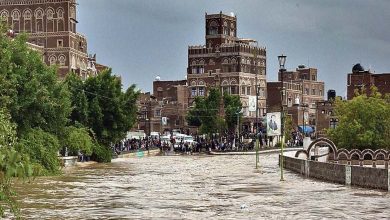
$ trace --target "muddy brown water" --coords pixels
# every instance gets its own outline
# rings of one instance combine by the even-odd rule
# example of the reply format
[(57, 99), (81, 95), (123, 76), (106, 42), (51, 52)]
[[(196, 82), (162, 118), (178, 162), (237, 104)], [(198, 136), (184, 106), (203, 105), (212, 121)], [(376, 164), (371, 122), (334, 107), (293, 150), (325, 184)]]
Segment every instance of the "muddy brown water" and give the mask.
[(260, 156), (261, 172), (255, 171), (255, 156), (249, 155), (235, 156), (155, 156), (139, 158), (135, 157), (123, 159), (115, 159), (111, 164), (94, 164), (87, 167), (67, 169), (63, 176), (38, 178), (31, 185), (17, 185), (23, 217), (27, 219), (382, 219), (390, 218), (390, 193), (380, 191), (346, 187), (342, 185), (322, 182), (305, 178), (292, 172), (286, 171), (285, 176), (286, 181), (280, 183), (279, 170), (277, 164), (277, 154)]

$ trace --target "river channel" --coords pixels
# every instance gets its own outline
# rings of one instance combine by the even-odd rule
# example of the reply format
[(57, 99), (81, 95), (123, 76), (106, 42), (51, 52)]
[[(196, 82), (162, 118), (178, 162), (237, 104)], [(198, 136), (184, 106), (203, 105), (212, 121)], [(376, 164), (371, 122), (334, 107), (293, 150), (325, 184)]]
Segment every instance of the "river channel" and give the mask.
[(37, 178), (32, 184), (16, 187), (19, 194), (23, 217), (27, 219), (383, 219), (390, 218), (390, 193), (379, 191), (348, 187), (341, 185), (306, 179), (294, 173), (285, 171), (285, 182), (280, 182), (279, 170), (277, 164), (277, 154), (260, 155), (260, 172), (255, 170), (255, 155), (229, 156), (155, 156), (139, 158), (115, 159), (111, 164), (94, 164), (87, 167), (66, 169), (64, 176)]

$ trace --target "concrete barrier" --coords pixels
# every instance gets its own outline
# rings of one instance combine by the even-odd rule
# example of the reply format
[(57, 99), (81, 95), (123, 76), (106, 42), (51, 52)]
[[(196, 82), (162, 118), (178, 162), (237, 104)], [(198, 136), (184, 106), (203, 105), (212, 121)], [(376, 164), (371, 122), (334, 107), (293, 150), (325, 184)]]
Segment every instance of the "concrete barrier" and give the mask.
[(310, 178), (314, 178), (326, 181), (331, 182), (354, 186), (376, 189), (386, 190), (390, 191), (390, 182), (389, 169), (346, 165), (334, 163), (322, 162), (308, 160), (300, 158), (296, 158), (290, 155), (286, 155), (288, 156), (284, 156), (284, 168), (300, 174)]

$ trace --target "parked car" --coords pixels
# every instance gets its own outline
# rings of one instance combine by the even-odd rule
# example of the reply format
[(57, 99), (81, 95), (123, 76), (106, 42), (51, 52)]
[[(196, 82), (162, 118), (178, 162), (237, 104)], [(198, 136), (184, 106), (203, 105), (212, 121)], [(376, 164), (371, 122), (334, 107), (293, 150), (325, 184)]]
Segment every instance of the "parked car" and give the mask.
[(162, 136), (160, 136), (161, 143), (169, 144), (170, 142), (170, 136), (166, 135)]
[(187, 135), (185, 136), (184, 137), (184, 142), (187, 143), (191, 144), (195, 143), (194, 138), (192, 136), (188, 135)]

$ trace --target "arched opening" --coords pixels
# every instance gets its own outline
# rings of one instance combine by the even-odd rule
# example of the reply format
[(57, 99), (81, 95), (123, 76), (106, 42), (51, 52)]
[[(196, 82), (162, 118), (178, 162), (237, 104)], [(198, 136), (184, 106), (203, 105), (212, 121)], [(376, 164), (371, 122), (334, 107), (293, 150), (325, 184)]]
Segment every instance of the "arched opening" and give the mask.
[(304, 159), (307, 160), (308, 158), (307, 152), (303, 150), (299, 150), (301, 151), (297, 151), (295, 157), (300, 159)]
[(347, 153), (343, 152), (341, 152), (340, 154), (339, 152), (338, 158), (338, 162), (341, 164), (348, 164), (348, 158)]
[(372, 166), (373, 164), (373, 155), (370, 153), (365, 153), (363, 156), (364, 161), (363, 162), (364, 165)]
[(358, 153), (353, 153), (351, 156), (351, 165), (359, 165), (360, 163), (359, 164), (360, 157)]
[(55, 15), (55, 13), (53, 8), (48, 8), (46, 11), (46, 26), (47, 32), (55, 32), (54, 13)]
[(314, 149), (317, 145), (323, 147), (321, 148), (317, 148), (318, 150), (317, 155), (322, 156), (320, 155), (325, 155), (329, 156), (325, 159), (327, 160), (331, 159), (330, 158), (334, 160), (336, 157), (337, 148), (335, 146), (333, 142), (328, 139), (324, 138), (320, 138), (310, 144), (307, 150), (309, 157), (315, 154)]
[(375, 164), (378, 168), (378, 166), (382, 168), (386, 167), (385, 166), (385, 155), (384, 153), (380, 153), (375, 156), (377, 157), (373, 159), (375, 159)]

